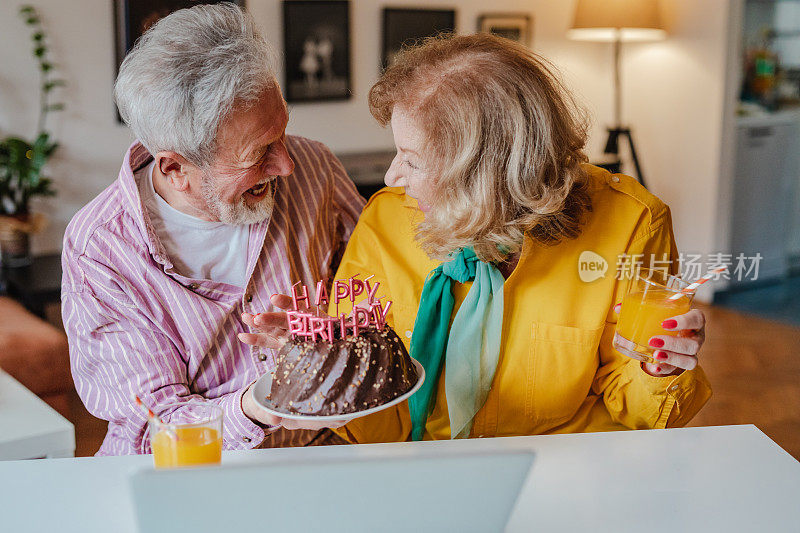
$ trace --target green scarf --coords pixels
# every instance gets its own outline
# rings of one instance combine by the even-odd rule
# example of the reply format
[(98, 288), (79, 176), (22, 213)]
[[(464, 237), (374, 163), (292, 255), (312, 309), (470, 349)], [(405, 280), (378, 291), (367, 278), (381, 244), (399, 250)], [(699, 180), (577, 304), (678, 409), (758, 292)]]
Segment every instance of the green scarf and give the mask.
[[(411, 356), (422, 364), (427, 378), (417, 393), (409, 399), (413, 441), (421, 440), (424, 434), (427, 418), (435, 403), (434, 396), (441, 372), (442, 362), (446, 360), (445, 389), (450, 421), (451, 438), (465, 438), (469, 436), (474, 416), (486, 400), (498, 364), (502, 327), (504, 278), (494, 264), (479, 261), (472, 248), (464, 248), (449, 261), (440, 265), (429, 274), (424, 284), (411, 340)], [(474, 279), (473, 284), (447, 332), (455, 302), (452, 293), (452, 281), (463, 283)]]

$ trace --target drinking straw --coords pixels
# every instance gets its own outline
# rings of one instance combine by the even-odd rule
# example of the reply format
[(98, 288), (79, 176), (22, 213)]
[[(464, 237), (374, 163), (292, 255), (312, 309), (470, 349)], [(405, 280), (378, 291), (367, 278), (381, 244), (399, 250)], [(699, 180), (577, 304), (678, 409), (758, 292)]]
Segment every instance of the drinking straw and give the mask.
[(172, 438), (177, 439), (177, 434), (170, 428), (166, 424), (163, 420), (159, 417), (148, 407), (147, 407), (137, 395), (134, 395), (134, 399), (136, 404), (145, 412), (148, 417), (148, 419), (154, 421), (157, 426), (162, 430), (168, 433)]
[(669, 297), (668, 300), (677, 300), (686, 293), (689, 293), (693, 291), (698, 287), (704, 283), (705, 283), (718, 274), (728, 269), (726, 266), (721, 266), (712, 269), (702, 277), (677, 293)]

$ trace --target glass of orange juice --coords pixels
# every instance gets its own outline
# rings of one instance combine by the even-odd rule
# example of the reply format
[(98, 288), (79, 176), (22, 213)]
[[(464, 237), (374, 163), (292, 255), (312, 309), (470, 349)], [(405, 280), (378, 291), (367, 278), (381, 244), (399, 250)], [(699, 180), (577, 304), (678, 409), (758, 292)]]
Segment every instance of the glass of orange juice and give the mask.
[(163, 420), (168, 416), (169, 423), (161, 423), (151, 418), (149, 424), (155, 468), (167, 468), (217, 464), (221, 463), (223, 413), (219, 406), (209, 403), (186, 403), (165, 405), (157, 415)]
[(663, 321), (674, 316), (686, 313), (690, 310), (695, 291), (685, 291), (689, 283), (660, 270), (641, 269), (632, 281), (628, 293), (623, 299), (613, 343), (614, 348), (621, 353), (635, 359), (649, 363), (654, 363), (653, 355), (654, 349), (648, 345), (650, 338), (656, 335), (678, 336), (678, 331), (666, 331), (661, 325)]

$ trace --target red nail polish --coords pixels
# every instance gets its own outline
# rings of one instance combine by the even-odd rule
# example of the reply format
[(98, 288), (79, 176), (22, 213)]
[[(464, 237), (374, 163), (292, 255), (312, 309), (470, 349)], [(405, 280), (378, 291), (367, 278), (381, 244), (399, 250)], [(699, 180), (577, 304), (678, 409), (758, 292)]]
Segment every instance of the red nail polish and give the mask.
[(660, 373), (662, 370), (663, 369), (659, 366), (656, 367), (656, 372)]
[(661, 360), (666, 360), (668, 356), (667, 355), (667, 354), (661, 351), (657, 351), (655, 354), (655, 358)]
[(659, 338), (651, 338), (649, 342), (650, 347), (660, 348), (664, 346), (664, 340)]
[(673, 329), (677, 327), (677, 321), (673, 319), (668, 319), (662, 322), (662, 328), (667, 329)]

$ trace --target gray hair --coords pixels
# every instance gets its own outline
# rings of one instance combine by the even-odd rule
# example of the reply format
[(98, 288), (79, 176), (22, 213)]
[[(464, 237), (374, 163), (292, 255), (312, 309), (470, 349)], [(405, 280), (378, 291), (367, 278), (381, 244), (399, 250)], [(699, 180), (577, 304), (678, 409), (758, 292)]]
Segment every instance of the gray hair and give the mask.
[(219, 126), (235, 105), (251, 103), (266, 90), (276, 85), (273, 63), (274, 57), (272, 49), (257, 30), (252, 17), (232, 3), (214, 5), (201, 5), (177, 11), (160, 20), (146, 31), (123, 61), (114, 88), (115, 99), (122, 117), (151, 155), (163, 150), (175, 151), (194, 164), (205, 167), (213, 161), (217, 149), (216, 140)]

